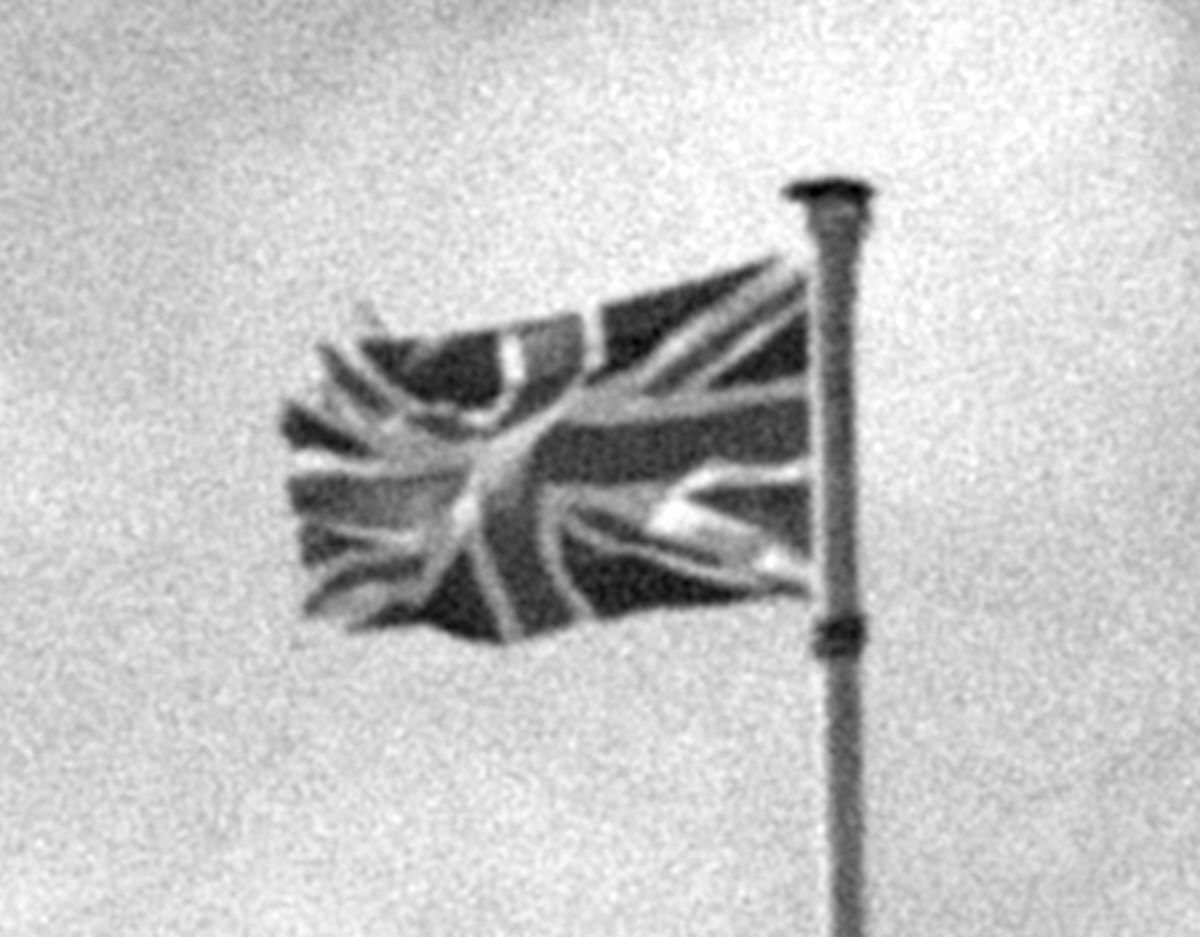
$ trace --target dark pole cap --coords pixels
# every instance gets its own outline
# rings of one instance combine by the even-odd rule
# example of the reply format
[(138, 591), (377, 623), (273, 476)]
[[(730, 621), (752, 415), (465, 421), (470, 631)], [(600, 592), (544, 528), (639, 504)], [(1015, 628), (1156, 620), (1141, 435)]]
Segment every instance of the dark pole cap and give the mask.
[(865, 206), (874, 194), (874, 189), (868, 184), (859, 180), (842, 177), (828, 177), (819, 179), (797, 181), (786, 186), (781, 193), (788, 199), (804, 203), (810, 203), (831, 198), (848, 201), (860, 206)]

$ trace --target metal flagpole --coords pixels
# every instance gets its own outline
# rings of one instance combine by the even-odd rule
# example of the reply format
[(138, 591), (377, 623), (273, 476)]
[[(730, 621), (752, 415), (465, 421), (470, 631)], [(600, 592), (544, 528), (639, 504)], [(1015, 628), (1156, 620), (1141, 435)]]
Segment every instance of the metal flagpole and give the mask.
[(870, 186), (856, 180), (833, 178), (790, 184), (783, 194), (806, 207), (808, 226), (818, 248), (817, 272), (810, 308), (810, 360), (815, 361), (815, 434), (817, 465), (815, 545), (822, 583), (812, 652), (823, 666), (825, 681), (825, 747), (827, 790), (827, 825), (830, 898), (830, 934), (834, 937), (865, 937), (866, 917), (864, 835), (862, 716), (859, 664), (866, 641), (866, 622), (859, 606), (856, 543), (857, 490), (854, 436), (853, 321), (860, 244), (869, 225)]

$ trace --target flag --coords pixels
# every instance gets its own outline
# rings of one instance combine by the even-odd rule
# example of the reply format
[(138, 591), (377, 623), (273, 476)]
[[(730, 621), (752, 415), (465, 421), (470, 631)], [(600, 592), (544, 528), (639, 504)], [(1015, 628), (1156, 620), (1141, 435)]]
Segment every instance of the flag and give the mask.
[(397, 337), (376, 320), (341, 346), (321, 346), (322, 377), (311, 399), (286, 403), (280, 429), (299, 459), (287, 485), (290, 503), (299, 523), (300, 561), (312, 579), (304, 611), (341, 618), (353, 630), (423, 623), (469, 639), (510, 643), (586, 620), (611, 619), (651, 608), (674, 608), (812, 593), (810, 414), (805, 305), (807, 277), (783, 258), (770, 258), (595, 308), (477, 331), (418, 338)]

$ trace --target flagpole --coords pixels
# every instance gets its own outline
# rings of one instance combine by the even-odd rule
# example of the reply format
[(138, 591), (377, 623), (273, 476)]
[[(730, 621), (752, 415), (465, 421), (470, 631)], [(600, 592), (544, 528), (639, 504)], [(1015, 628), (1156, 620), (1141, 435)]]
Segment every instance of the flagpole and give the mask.
[(826, 764), (830, 937), (865, 937), (867, 915), (864, 846), (862, 707), (858, 668), (866, 641), (866, 621), (859, 604), (857, 553), (857, 499), (853, 378), (854, 310), (860, 245), (869, 225), (870, 186), (850, 179), (831, 178), (794, 183), (784, 190), (785, 197), (806, 207), (808, 228), (818, 249), (817, 269), (811, 302), (810, 344), (815, 378), (814, 406), (818, 473), (815, 545), (821, 577), (821, 599), (811, 651), (823, 667), (825, 682), (824, 740)]

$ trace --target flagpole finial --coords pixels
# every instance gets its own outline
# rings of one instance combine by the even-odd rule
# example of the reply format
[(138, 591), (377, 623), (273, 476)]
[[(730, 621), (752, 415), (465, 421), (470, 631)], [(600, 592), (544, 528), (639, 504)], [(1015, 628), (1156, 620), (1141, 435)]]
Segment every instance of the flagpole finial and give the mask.
[(782, 191), (783, 196), (808, 208), (814, 221), (831, 216), (838, 219), (851, 218), (857, 223), (869, 222), (870, 202), (875, 193), (874, 188), (866, 182), (848, 177), (824, 177), (815, 179), (799, 180), (788, 185)]
[(849, 202), (866, 207), (875, 192), (874, 188), (866, 182), (848, 177), (824, 177), (815, 179), (799, 180), (788, 185), (783, 190), (783, 195), (789, 199), (803, 203), (813, 203), (830, 199)]

